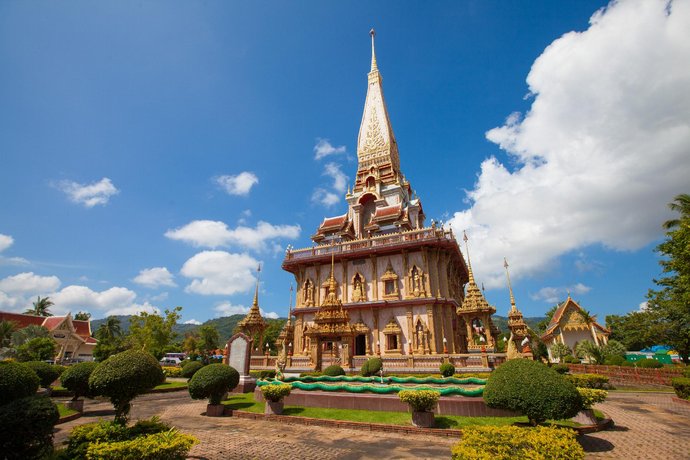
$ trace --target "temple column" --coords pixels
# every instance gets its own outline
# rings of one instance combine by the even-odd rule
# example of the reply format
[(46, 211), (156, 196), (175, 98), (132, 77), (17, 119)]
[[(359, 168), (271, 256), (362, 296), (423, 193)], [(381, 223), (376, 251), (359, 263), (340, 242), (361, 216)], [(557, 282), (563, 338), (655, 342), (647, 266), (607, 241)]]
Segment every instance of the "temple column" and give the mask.
[(413, 333), (414, 331), (413, 322), (412, 307), (408, 305), (406, 314), (407, 318), (407, 339), (409, 354), (413, 354), (414, 344), (414, 337)]
[(431, 352), (433, 354), (437, 354), (437, 348), (436, 343), (438, 334), (436, 330), (434, 319), (434, 311), (432, 305), (427, 305), (427, 322), (429, 331), (431, 335), (430, 340), (429, 339)]
[(343, 303), (347, 303), (349, 302), (348, 297), (348, 287), (347, 266), (347, 262), (348, 261), (345, 260), (341, 261), (342, 269), (342, 280), (341, 284), (342, 288), (342, 301)]
[(316, 284), (314, 287), (316, 300), (315, 298), (315, 306), (317, 306), (321, 305), (321, 295), (322, 285), (321, 287), (320, 265), (315, 267), (316, 273)]
[(377, 259), (375, 255), (370, 256), (372, 265), (372, 281), (371, 279), (372, 285), (372, 300), (376, 301), (379, 300), (378, 291), (378, 286), (377, 263)]

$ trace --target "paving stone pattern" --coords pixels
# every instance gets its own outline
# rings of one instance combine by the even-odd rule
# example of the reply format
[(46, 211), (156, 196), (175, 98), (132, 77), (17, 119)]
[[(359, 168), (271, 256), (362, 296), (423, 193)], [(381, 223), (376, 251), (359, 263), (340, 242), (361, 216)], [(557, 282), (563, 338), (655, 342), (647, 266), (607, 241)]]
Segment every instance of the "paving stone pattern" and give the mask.
[[(147, 418), (157, 414), (184, 432), (195, 436), (202, 441), (190, 453), (190, 458), (214, 460), (237, 459), (426, 459), (450, 458), (450, 449), (457, 439), (428, 436), (297, 425), (231, 417), (206, 417), (201, 415), (205, 410), (205, 402), (191, 401), (186, 391), (168, 394), (146, 395), (134, 401), (132, 418)], [(613, 430), (581, 436), (580, 440), (587, 452), (587, 458), (642, 459), (674, 460), (690, 459), (690, 406), (672, 402), (671, 394), (641, 393), (610, 393), (609, 399), (597, 407), (611, 416), (617, 425)], [(83, 418), (57, 426), (55, 444), (64, 441), (72, 427), (102, 418), (113, 419), (112, 405), (104, 401), (87, 401), (85, 407), (87, 412)]]

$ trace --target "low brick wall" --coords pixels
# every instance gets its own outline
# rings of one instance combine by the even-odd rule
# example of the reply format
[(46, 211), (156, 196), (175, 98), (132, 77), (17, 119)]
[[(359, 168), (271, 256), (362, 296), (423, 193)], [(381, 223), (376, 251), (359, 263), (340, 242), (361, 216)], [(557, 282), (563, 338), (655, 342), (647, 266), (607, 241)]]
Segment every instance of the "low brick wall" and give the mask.
[[(284, 400), (286, 406), (295, 406), (361, 410), (409, 412), (408, 404), (401, 402), (397, 395), (357, 394), (341, 392), (311, 391), (294, 390)], [(436, 415), (451, 415), (477, 417), (487, 416), (498, 417), (512, 417), (520, 415), (511, 411), (489, 408), (484, 402), (482, 397), (473, 397), (451, 396), (449, 397), (441, 397), (435, 411)], [(263, 401), (263, 396), (258, 386), (253, 394), (256, 401)]]
[(571, 373), (578, 374), (599, 374), (609, 377), (610, 382), (615, 385), (654, 385), (671, 386), (670, 382), (672, 378), (682, 376), (683, 369), (679, 368), (669, 368), (649, 369), (632, 367), (614, 366), (583, 364), (568, 364)]

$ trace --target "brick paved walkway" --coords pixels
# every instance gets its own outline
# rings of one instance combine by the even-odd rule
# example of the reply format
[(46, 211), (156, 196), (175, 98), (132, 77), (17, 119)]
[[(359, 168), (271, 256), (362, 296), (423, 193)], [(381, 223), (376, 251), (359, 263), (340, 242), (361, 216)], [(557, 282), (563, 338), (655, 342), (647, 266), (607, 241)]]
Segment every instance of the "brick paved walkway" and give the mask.
[[(186, 391), (166, 394), (146, 395), (135, 400), (132, 414), (133, 418), (147, 418), (153, 415), (159, 415), (183, 431), (202, 440), (190, 453), (190, 458), (211, 460), (296, 458), (307, 459), (387, 459), (398, 458), (433, 459), (450, 457), (450, 448), (457, 440), (421, 435), (408, 435), (285, 424), (228, 417), (216, 418), (201, 416), (205, 409), (205, 402), (191, 401)], [(657, 459), (661, 460), (690, 459), (690, 407), (672, 403), (670, 394), (635, 393), (611, 393), (609, 399), (598, 407), (614, 419), (616, 426), (613, 430), (582, 436), (580, 440), (588, 453), (587, 458)], [(73, 426), (103, 418), (112, 419), (112, 408), (108, 403), (87, 401), (85, 417), (58, 426), (55, 438), (56, 444), (64, 440)]]

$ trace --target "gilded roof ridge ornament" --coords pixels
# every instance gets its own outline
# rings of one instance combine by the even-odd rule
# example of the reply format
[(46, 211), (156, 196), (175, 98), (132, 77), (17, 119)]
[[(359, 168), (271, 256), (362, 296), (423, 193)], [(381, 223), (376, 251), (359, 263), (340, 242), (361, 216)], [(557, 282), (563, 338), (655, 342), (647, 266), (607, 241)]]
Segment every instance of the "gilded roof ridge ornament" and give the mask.
[(470, 257), (468, 243), (468, 238), (465, 230), (463, 230), (463, 241), (465, 242), (467, 258), (468, 267), (469, 283), (476, 284), (474, 278), (473, 272), (472, 270)]
[(506, 258), (504, 256), (504, 267), (506, 271), (507, 281), (510, 295), (511, 311), (515, 311), (516, 309), (516, 304), (512, 288), (512, 285), (509, 274), (509, 268), (508, 270), (509, 265)]

